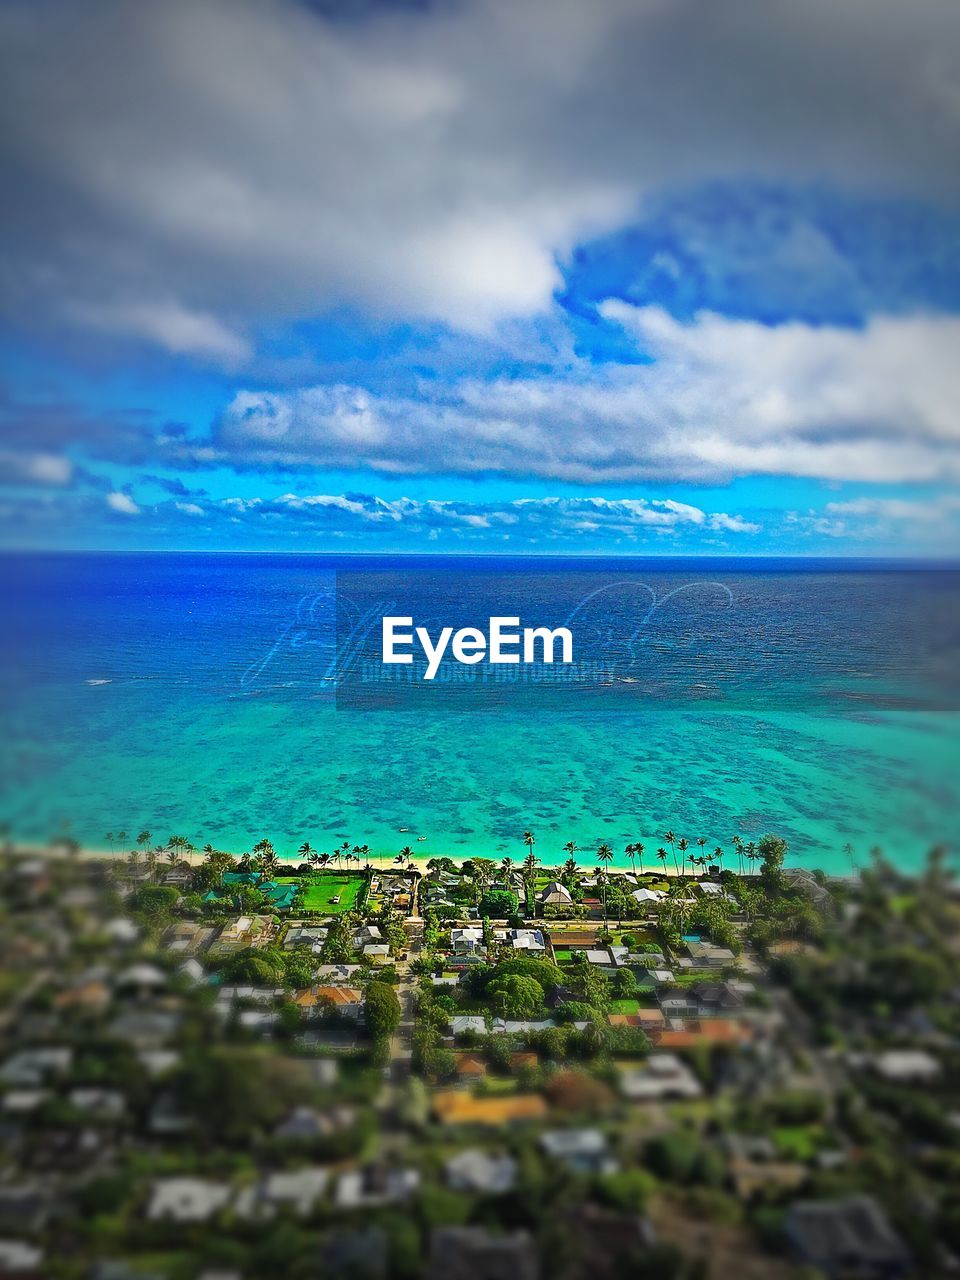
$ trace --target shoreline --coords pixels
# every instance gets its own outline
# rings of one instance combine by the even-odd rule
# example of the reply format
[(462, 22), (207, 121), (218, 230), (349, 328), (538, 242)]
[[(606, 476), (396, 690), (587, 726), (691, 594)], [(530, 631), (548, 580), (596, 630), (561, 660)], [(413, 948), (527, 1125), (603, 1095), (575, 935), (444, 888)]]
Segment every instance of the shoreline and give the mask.
[[(83, 847), (73, 853), (55, 842), (45, 845), (26, 842), (9, 841), (3, 851), (8, 855), (49, 858), (74, 858), (80, 861), (109, 863), (128, 858), (131, 852), (137, 852), (144, 858), (144, 850), (106, 850)], [(353, 866), (335, 866), (331, 863), (315, 870), (350, 871), (364, 870), (368, 865), (375, 872), (399, 871), (403, 868), (393, 864), (391, 856), (385, 855), (383, 861), (373, 856), (369, 862)], [(447, 855), (433, 852), (429, 854), (414, 854), (408, 859), (422, 875), (427, 875), (427, 864), (437, 858), (449, 857), (458, 866), (481, 855)], [(651, 867), (645, 864), (642, 873), (638, 867), (636, 875), (652, 875), (665, 879), (684, 878), (684, 872), (679, 873), (672, 867)], [(193, 849), (179, 854), (177, 861), (199, 866), (208, 855), (201, 850)], [(294, 869), (307, 859), (298, 855), (276, 855), (284, 868)], [(539, 860), (539, 871), (560, 870), (568, 858), (564, 857), (557, 862)], [(612, 863), (605, 868), (611, 875), (634, 875), (633, 866), (617, 866)], [(514, 871), (522, 869), (523, 857), (512, 859)], [(588, 874), (593, 867), (578, 860), (578, 868)], [(700, 878), (703, 872), (685, 872), (687, 880)], [(219, 850), (238, 860), (244, 855), (225, 850)], [(503, 858), (488, 858), (499, 866)], [(160, 862), (167, 862), (164, 854)]]

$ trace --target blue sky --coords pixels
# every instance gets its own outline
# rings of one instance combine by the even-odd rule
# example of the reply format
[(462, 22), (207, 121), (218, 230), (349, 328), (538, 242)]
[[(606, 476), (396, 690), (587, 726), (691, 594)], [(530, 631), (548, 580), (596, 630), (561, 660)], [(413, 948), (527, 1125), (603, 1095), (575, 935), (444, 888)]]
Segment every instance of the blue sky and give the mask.
[(0, 148), (12, 191), (0, 278), (0, 545), (45, 547), (955, 556), (960, 532), (960, 191), (953, 157), (960, 132), (960, 83), (948, 53), (960, 32), (956, 6), (839, 3), (697, 6), (690, 0), (533, 0), (344, 5), (287, 0), (149, 4), (142, 0), (13, 0), (0, 10), (0, 92), (11, 127)]

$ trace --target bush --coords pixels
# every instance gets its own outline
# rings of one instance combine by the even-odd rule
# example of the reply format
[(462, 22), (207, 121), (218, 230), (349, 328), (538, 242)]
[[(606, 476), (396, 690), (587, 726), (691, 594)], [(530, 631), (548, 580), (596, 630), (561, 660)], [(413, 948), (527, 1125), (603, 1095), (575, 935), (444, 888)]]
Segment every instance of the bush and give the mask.
[(401, 1010), (399, 999), (392, 987), (383, 982), (371, 981), (366, 988), (365, 1015), (367, 1029), (375, 1039), (387, 1038), (393, 1034), (400, 1022)]
[(497, 919), (510, 918), (516, 914), (518, 907), (518, 898), (513, 892), (503, 889), (491, 888), (484, 895), (479, 906), (479, 916)]
[(498, 1014), (505, 1018), (531, 1018), (543, 1009), (544, 997), (543, 987), (534, 978), (516, 974), (508, 974), (494, 978), (486, 991)]

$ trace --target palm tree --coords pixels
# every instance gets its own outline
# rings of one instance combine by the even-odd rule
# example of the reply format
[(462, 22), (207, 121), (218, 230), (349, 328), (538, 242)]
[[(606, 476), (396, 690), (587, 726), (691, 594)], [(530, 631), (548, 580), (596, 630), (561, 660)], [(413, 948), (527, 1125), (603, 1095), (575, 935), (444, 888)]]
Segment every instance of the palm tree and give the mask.
[(513, 866), (512, 859), (508, 856), (504, 856), (501, 862), (500, 867), (501, 878), (505, 884), (509, 885)]
[(661, 846), (657, 848), (656, 857), (660, 860), (663, 871), (665, 872), (666, 862), (668, 855), (666, 849)]
[(681, 837), (677, 843), (677, 848), (680, 854), (680, 866), (684, 868), (687, 860), (686, 855), (689, 844), (685, 837)]
[(112, 853), (114, 850), (116, 837), (113, 831), (109, 831), (105, 834), (104, 839), (109, 843)]
[(606, 868), (613, 858), (613, 852), (611, 846), (605, 842), (598, 845), (597, 856), (602, 865), (598, 879), (602, 889), (604, 928), (606, 932), (607, 924), (606, 892), (608, 879)]
[(731, 841), (734, 847), (738, 857), (739, 876), (743, 877), (743, 864), (744, 844), (742, 839), (739, 835), (735, 835)]
[(636, 847), (634, 843), (629, 843), (624, 846), (624, 851), (625, 855), (631, 864), (634, 875), (636, 875)]
[(366, 866), (369, 866), (370, 851), (369, 847), (366, 843), (360, 846), (360, 853), (363, 857)]
[(117, 839), (120, 844), (121, 853), (125, 852), (125, 845), (127, 837), (127, 833), (124, 829), (117, 832)]
[(298, 849), (298, 853), (300, 856), (308, 861), (312, 861), (312, 856), (313, 852), (312, 847), (308, 841), (304, 841)]
[(706, 838), (702, 837), (697, 838), (696, 843), (698, 846), (702, 855), (707, 842)]
[(567, 854), (569, 858), (573, 858), (580, 847), (575, 842), (571, 840), (564, 845), (563, 851)]
[(849, 841), (843, 847), (843, 852), (850, 864), (852, 873), (856, 872), (855, 852), (854, 847)]
[[(752, 868), (759, 855), (757, 851), (755, 842), (751, 841), (746, 845), (745, 855)], [(751, 869), (751, 875), (754, 874)]]
[(724, 852), (721, 846), (717, 845), (713, 851), (713, 857), (717, 862), (722, 873), (723, 867), (723, 862)]
[(675, 873), (679, 876), (679, 869), (677, 865), (675, 843), (676, 845), (676, 837), (672, 830), (668, 830), (664, 835), (665, 841), (670, 845), (675, 867)]
[(639, 860), (640, 868), (640, 876), (644, 874), (643, 858), (645, 851), (645, 845), (641, 842), (636, 842), (634, 845), (635, 857)]
[(325, 867), (331, 862), (331, 855), (325, 852), (318, 855), (318, 865)]
[(157, 869), (159, 856), (155, 848), (146, 852), (145, 859), (151, 879), (155, 881), (157, 877)]
[(149, 830), (144, 829), (139, 832), (136, 839), (137, 844), (142, 847), (148, 844), (151, 840), (152, 834)]
[(528, 851), (528, 855), (532, 855), (533, 849), (535, 842), (535, 835), (530, 831), (528, 830), (523, 833), (522, 839)]

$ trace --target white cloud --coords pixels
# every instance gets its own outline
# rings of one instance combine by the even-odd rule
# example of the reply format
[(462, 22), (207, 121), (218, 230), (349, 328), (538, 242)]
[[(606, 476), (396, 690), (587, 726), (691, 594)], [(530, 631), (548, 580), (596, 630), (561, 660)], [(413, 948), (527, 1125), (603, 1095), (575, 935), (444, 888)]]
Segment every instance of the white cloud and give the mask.
[(139, 515), (141, 509), (127, 493), (116, 491), (106, 495), (107, 506), (113, 511), (125, 515)]
[(960, 8), (937, 0), (804, 0), (702, 4), (689, 0), (488, 0), (400, 12), (388, 7), (363, 22), (327, 22), (298, 0), (89, 0), (81, 7), (68, 0), (10, 0), (0, 11), (0, 83), (8, 125), (1, 157), (7, 178), (7, 277), (12, 308), (51, 309), (63, 302), (75, 317), (213, 360), (243, 358), (247, 321), (297, 318), (346, 301), (383, 315), (426, 316), (474, 331), (546, 308), (557, 280), (556, 261), (587, 235), (620, 224), (648, 192), (734, 173), (776, 180), (825, 181), (912, 194), (957, 196), (958, 170), (943, 159), (953, 153), (960, 114), (953, 57), (960, 32)]
[(838, 481), (931, 482), (960, 476), (960, 361), (960, 318), (940, 316), (880, 317), (861, 330), (793, 323), (774, 327), (707, 313), (684, 325), (659, 308), (636, 308), (612, 300), (601, 307), (605, 317), (622, 325), (651, 362), (594, 369), (584, 363), (563, 376), (493, 381), (470, 380), (439, 391), (426, 384), (419, 398), (380, 396), (353, 386), (323, 386), (292, 391), (242, 391), (228, 407), (214, 434), (213, 451), (237, 463), (342, 467), (365, 466), (388, 473), (446, 472), (536, 475), (580, 483), (658, 479), (719, 480), (735, 474), (792, 475)]
[(0, 482), (58, 487), (67, 486), (73, 478), (74, 468), (70, 459), (62, 455), (43, 452), (23, 451), (0, 449)]
[(200, 516), (204, 515), (204, 511), (202, 507), (197, 504), (189, 502), (178, 502), (174, 503), (175, 508), (184, 514), (192, 516)]

